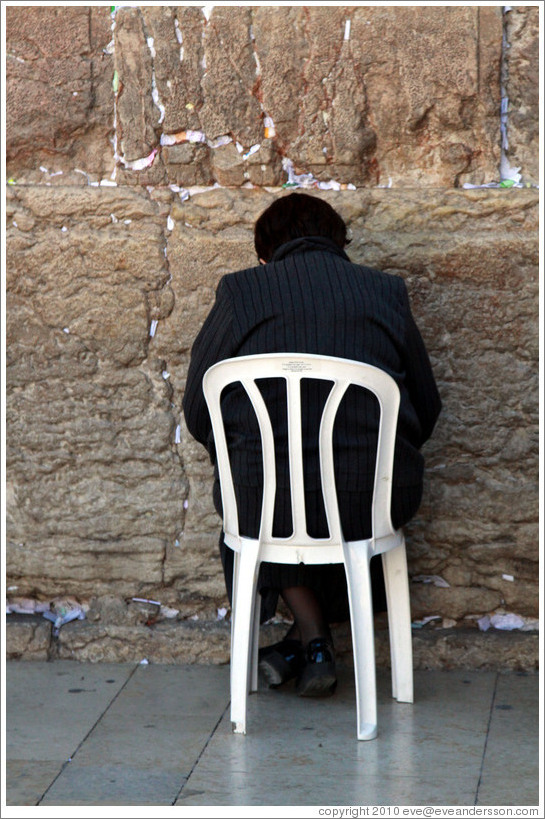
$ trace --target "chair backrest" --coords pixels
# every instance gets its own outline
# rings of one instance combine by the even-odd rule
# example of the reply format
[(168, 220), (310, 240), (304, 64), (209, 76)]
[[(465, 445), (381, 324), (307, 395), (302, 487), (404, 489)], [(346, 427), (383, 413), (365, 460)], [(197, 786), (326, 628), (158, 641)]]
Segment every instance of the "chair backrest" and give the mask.
[[(258, 421), (262, 442), (264, 490), (259, 540), (265, 545), (330, 546), (342, 546), (342, 531), (336, 496), (333, 445), (333, 430), (336, 414), (346, 390), (352, 383), (371, 391), (378, 399), (380, 410), (372, 515), (372, 530), (374, 540), (393, 534), (390, 512), (394, 450), (400, 397), (397, 385), (391, 376), (376, 367), (364, 363), (333, 357), (294, 353), (272, 353), (226, 359), (212, 366), (203, 377), (203, 389), (212, 424), (222, 496), (225, 535), (239, 536), (237, 507), (221, 408), (221, 393), (227, 385), (238, 382), (243, 386), (253, 406)], [(323, 410), (319, 434), (320, 465), (323, 496), (330, 538), (318, 539), (308, 536), (305, 509), (301, 406), (301, 380), (310, 378), (332, 382), (332, 387)], [(290, 482), (294, 533), (288, 538), (273, 537), (272, 530), (276, 489), (276, 473), (274, 436), (268, 410), (256, 380), (281, 377), (286, 383)]]

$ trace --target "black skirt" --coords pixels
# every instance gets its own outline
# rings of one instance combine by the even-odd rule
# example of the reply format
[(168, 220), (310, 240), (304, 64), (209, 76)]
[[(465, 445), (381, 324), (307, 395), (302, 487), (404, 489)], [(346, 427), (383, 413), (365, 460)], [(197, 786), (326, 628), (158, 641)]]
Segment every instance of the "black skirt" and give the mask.
[[(345, 574), (343, 564), (281, 564), (262, 562), (257, 585), (261, 595), (261, 623), (275, 615), (281, 589), (300, 585), (312, 588), (320, 601), (324, 615), (330, 623), (343, 621), (349, 619), (349, 607)], [(343, 534), (346, 540), (359, 540), (371, 537), (371, 512), (372, 492), (341, 492), (337, 494)], [(236, 487), (240, 533), (246, 536), (256, 538), (260, 527), (262, 492), (260, 488)], [(394, 488), (392, 495), (392, 523), (396, 529), (406, 524), (415, 514), (421, 502), (422, 486)], [(305, 491), (308, 533), (314, 537), (327, 537), (328, 529), (321, 491)], [(292, 533), (291, 503), (289, 493), (278, 491), (276, 499), (273, 532), (274, 536), (285, 537)], [(386, 600), (381, 560), (378, 556), (371, 559), (371, 576), (374, 612), (386, 611)], [(219, 544), (228, 598), (232, 603), (232, 585), (234, 552), (225, 544), (222, 531)], [(218, 514), (222, 516), (221, 496), (218, 481), (214, 486), (214, 504)]]

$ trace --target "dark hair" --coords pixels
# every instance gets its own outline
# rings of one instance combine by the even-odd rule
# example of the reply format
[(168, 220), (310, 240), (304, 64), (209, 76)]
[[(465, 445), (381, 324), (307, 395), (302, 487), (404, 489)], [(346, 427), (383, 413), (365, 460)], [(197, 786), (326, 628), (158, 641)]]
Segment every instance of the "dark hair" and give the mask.
[(326, 202), (318, 197), (302, 193), (293, 193), (277, 199), (260, 215), (255, 224), (254, 235), (255, 247), (258, 257), (268, 262), (278, 247), (291, 240), (306, 236), (320, 236), (330, 238), (342, 249), (347, 244), (345, 223), (338, 213)]

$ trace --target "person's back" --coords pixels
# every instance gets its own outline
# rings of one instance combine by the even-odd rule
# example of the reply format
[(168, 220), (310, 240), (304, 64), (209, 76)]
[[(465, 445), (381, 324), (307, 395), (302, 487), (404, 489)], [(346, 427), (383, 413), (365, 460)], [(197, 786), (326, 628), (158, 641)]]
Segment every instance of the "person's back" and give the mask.
[[(370, 268), (352, 264), (344, 252), (331, 241), (320, 237), (304, 237), (282, 245), (267, 265), (230, 274), (223, 279), (224, 299), (230, 301), (234, 332), (241, 341), (236, 355), (253, 355), (266, 352), (305, 352), (363, 361), (383, 369), (397, 381), (401, 396), (396, 453), (395, 485), (413, 485), (421, 482), (423, 459), (418, 449), (428, 432), (428, 413), (435, 412), (436, 392), (434, 383), (422, 372), (416, 385), (411, 361), (407, 361), (407, 340), (412, 340), (409, 356), (414, 356), (418, 343), (403, 280)], [(373, 484), (378, 412), (375, 399), (366, 391), (353, 388), (342, 404), (335, 430), (336, 476), (338, 489), (369, 490)], [(239, 389), (231, 392), (224, 400), (223, 409), (230, 442), (235, 481), (242, 486), (257, 486), (260, 481), (260, 440), (258, 428), (243, 391)], [(321, 411), (328, 391), (324, 384), (306, 384), (303, 417), (306, 425), (309, 456), (305, 464), (307, 487), (318, 488), (317, 450), (315, 444)], [(273, 417), (273, 427), (277, 435), (280, 485), (287, 486), (286, 452), (287, 445), (283, 390), (280, 384), (263, 384), (262, 390)], [(422, 406), (423, 424), (414, 406)]]

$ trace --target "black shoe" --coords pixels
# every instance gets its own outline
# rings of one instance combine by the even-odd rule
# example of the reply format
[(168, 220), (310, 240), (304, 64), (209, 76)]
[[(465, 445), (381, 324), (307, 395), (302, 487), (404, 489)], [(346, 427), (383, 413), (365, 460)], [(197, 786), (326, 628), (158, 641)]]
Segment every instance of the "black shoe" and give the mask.
[(334, 653), (332, 645), (325, 639), (318, 638), (309, 642), (306, 651), (304, 666), (297, 680), (296, 689), (299, 696), (318, 697), (332, 695), (337, 685), (337, 680)]
[(303, 666), (303, 652), (301, 642), (297, 640), (285, 639), (277, 643), (259, 650), (258, 668), (265, 678), (269, 686), (275, 688), (298, 676)]

